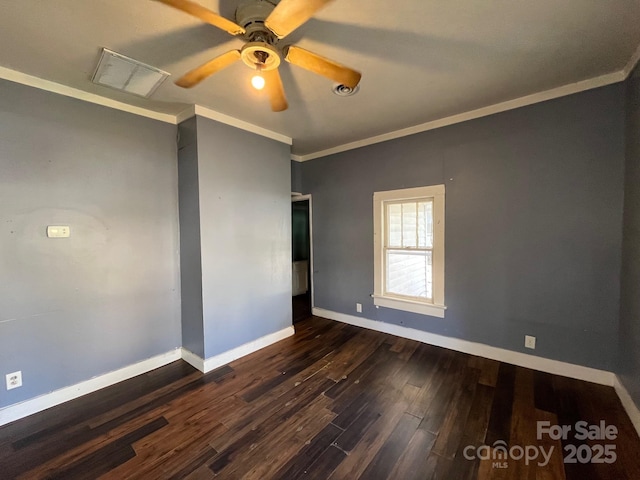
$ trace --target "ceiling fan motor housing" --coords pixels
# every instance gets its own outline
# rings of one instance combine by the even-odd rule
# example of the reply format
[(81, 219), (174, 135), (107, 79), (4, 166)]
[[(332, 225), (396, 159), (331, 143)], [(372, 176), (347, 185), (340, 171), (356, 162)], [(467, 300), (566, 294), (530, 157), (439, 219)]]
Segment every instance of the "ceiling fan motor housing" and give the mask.
[(278, 39), (265, 25), (265, 20), (275, 8), (275, 4), (265, 0), (251, 0), (238, 6), (235, 15), (237, 23), (245, 28), (246, 32), (244, 36), (247, 42), (241, 50), (241, 57), (244, 63), (251, 68), (263, 71), (268, 71), (278, 68), (281, 62), (280, 52), (274, 47), (277, 43)]
[(236, 22), (240, 25), (245, 28), (246, 32), (244, 35), (247, 41), (260, 41), (274, 45), (278, 39), (265, 25), (265, 20), (275, 8), (275, 4), (265, 0), (250, 0), (239, 5), (235, 13)]

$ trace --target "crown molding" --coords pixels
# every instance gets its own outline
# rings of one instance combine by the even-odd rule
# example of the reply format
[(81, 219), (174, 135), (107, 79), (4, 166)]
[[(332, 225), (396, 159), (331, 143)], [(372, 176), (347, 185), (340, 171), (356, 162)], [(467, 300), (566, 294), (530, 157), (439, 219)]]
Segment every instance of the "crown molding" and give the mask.
[(625, 75), (625, 79), (630, 75), (640, 60), (640, 45), (638, 45), (638, 46), (629, 60), (623, 70), (623, 71)]
[(54, 82), (3, 67), (0, 66), (0, 78), (6, 80), (17, 83), (91, 103), (126, 112), (172, 124), (176, 124), (176, 116), (171, 114), (162, 113), (140, 107), (133, 106), (119, 101), (114, 100)]
[[(291, 154), (291, 160), (302, 162), (427, 131), (479, 118), (592, 89), (624, 81), (631, 73), (640, 60), (640, 45), (623, 69), (619, 71), (515, 99), (391, 132), (367, 138), (304, 155)], [(293, 145), (293, 139), (285, 135), (250, 123), (199, 105), (192, 105), (176, 115), (158, 112), (148, 109), (134, 106), (81, 90), (0, 66), (0, 78), (13, 82), (114, 109), (172, 124), (178, 124), (187, 119), (197, 115), (253, 133), (289, 145)]]
[(176, 125), (193, 116), (197, 115), (207, 118), (269, 138), (291, 146), (293, 142), (292, 138), (215, 111), (211, 109), (197, 105), (191, 105), (177, 115), (158, 112), (148, 109), (131, 105), (51, 81), (40, 78), (4, 67), (0, 67), (0, 79), (2, 79), (80, 100), (167, 123)]
[(626, 77), (624, 70), (574, 83), (489, 106), (402, 129), (376, 136), (363, 139), (305, 155), (291, 155), (292, 160), (302, 162), (322, 157), (403, 137), (491, 115), (549, 100), (624, 81)]
[(294, 140), (290, 137), (284, 135), (235, 118), (198, 105), (194, 105), (194, 115), (196, 115), (223, 123), (237, 128), (251, 132), (261, 136), (269, 138), (288, 145), (292, 145)]
[(177, 115), (176, 116), (176, 124), (179, 124), (186, 120), (195, 116), (195, 105), (191, 105)]

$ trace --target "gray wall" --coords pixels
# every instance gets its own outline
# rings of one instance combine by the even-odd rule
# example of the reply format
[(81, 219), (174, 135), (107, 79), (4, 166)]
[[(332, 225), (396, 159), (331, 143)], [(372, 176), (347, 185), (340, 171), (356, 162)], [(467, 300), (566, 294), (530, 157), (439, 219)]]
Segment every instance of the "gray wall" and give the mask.
[(179, 185), (180, 250), (180, 268), (182, 301), (181, 302), (182, 346), (204, 359), (204, 334), (203, 311), (201, 256), (198, 170), (197, 130), (196, 117), (179, 124), (178, 157)]
[[(177, 207), (176, 127), (140, 117), (0, 80), (0, 284), (0, 374), (22, 370), (24, 387), (8, 391), (0, 387), (0, 408), (166, 352), (181, 345)], [(53, 224), (71, 225), (70, 239), (46, 239), (46, 226)]]
[(302, 164), (299, 162), (291, 160), (291, 192), (295, 192), (302, 193)]
[[(538, 336), (536, 355), (613, 371), (617, 355), (624, 155), (624, 86), (619, 84), (303, 163), (302, 178), (305, 193), (313, 193), (313, 229), (315, 306), (356, 316), (355, 302), (363, 303), (363, 317), (527, 353), (523, 346), (525, 333)], [(370, 295), (373, 291), (373, 191), (446, 183), (446, 319), (441, 319), (374, 307)]]
[(638, 406), (640, 406), (640, 67), (637, 66), (626, 82), (626, 158), (624, 216), (623, 252), (620, 323), (620, 358), (619, 373), (623, 382)]
[(291, 325), (291, 221), (289, 146), (260, 136), (201, 117), (197, 117), (197, 140), (198, 172), (204, 328), (204, 357), (208, 358), (285, 328)]

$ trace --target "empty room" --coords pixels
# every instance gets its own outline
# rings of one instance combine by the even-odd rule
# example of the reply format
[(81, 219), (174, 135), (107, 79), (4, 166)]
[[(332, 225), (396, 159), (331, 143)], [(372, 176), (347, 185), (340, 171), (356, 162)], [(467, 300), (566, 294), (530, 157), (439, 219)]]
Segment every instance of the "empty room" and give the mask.
[(640, 4), (635, 0), (499, 1), (213, 0), (21, 1), (0, 4), (0, 480), (25, 479), (538, 480), (639, 479), (640, 473)]

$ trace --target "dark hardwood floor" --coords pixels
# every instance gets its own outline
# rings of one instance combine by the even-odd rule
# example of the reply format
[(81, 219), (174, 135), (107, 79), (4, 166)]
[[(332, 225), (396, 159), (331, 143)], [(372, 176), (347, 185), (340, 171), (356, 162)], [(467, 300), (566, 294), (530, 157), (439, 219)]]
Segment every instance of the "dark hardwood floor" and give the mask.
[(311, 297), (311, 292), (307, 291), (306, 293), (292, 297), (292, 313), (293, 323), (296, 324), (312, 316)]
[[(0, 428), (0, 478), (201, 479), (421, 479), (640, 479), (640, 442), (613, 389), (504, 364), (313, 317), (296, 325), (296, 335), (203, 376), (181, 360), (146, 374)], [(619, 430), (616, 440), (537, 439), (536, 421), (548, 421), (552, 425), (574, 425), (581, 419), (593, 425), (603, 421)], [(504, 441), (517, 457), (515, 446), (554, 449), (545, 468), (535, 461), (473, 458), (478, 447)], [(615, 444), (615, 463), (563, 463), (564, 447), (575, 446), (582, 457), (604, 444)], [(501, 449), (484, 448), (482, 457), (490, 457)]]

